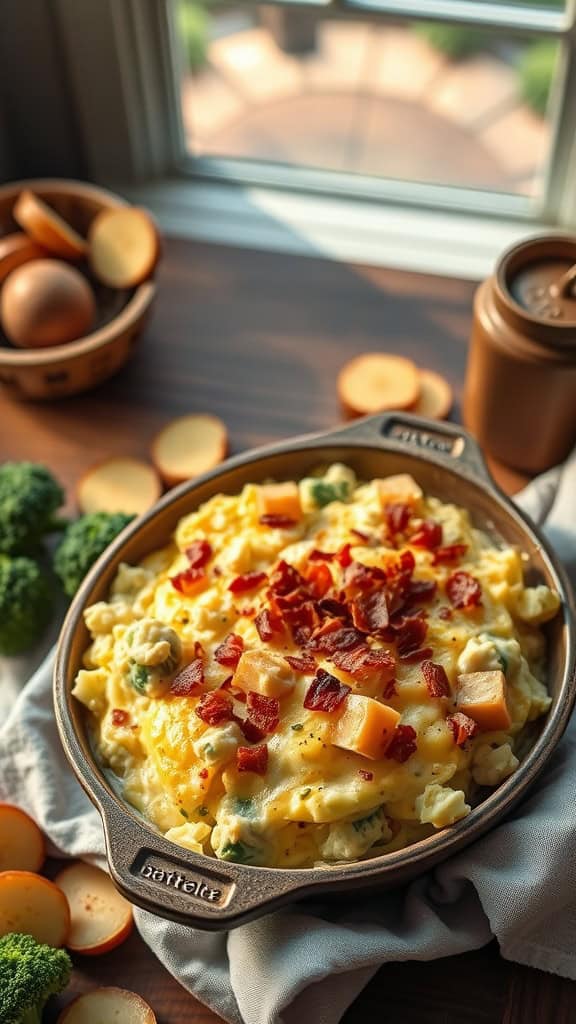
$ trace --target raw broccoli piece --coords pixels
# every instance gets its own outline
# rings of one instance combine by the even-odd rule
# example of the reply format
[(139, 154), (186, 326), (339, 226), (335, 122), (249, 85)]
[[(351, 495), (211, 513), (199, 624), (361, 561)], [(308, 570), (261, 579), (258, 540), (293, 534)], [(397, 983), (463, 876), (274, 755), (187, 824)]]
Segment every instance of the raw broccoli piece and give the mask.
[(7, 462), (0, 466), (0, 553), (11, 555), (29, 553), (38, 546), (44, 535), (57, 527), (53, 517), (64, 501), (64, 492), (49, 470), (43, 466), (28, 462)]
[(10, 933), (0, 938), (0, 1021), (4, 1024), (41, 1024), (42, 1011), (49, 997), (59, 993), (69, 984), (72, 967), (71, 961), (66, 951), (41, 944), (29, 935)]
[(0, 554), (0, 655), (10, 656), (22, 653), (35, 646), (52, 617), (54, 606), (54, 598), (48, 577), (36, 562), (29, 558), (21, 556), (13, 557)]
[(70, 598), (74, 595), (91, 566), (115, 538), (134, 517), (123, 513), (96, 512), (83, 516), (68, 526), (54, 556), (54, 569), (62, 584), (65, 592)]

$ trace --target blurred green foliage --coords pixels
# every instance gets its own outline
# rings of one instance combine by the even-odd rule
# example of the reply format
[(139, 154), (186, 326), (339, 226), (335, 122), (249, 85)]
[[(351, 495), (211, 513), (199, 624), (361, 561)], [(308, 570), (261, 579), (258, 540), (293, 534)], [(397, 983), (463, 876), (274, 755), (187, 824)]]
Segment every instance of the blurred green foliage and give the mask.
[(206, 62), (208, 38), (208, 16), (206, 10), (198, 3), (187, 0), (180, 0), (177, 9), (177, 17), (176, 21), (189, 71), (195, 72), (201, 69)]
[(520, 92), (523, 99), (535, 112), (543, 116), (546, 114), (549, 96), (554, 74), (557, 56), (558, 44), (551, 40), (543, 40), (530, 46), (523, 54), (518, 67)]

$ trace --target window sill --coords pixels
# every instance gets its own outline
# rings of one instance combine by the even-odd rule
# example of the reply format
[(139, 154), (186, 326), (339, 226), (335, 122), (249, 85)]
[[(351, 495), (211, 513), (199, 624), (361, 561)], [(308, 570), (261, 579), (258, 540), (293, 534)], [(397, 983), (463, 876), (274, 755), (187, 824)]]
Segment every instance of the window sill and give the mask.
[(537, 231), (555, 230), (542, 225), (532, 230), (529, 223), (517, 220), (473, 215), (443, 210), (427, 210), (270, 189), (174, 179), (139, 186), (111, 184), (131, 201), (147, 207), (156, 217), (162, 231), (170, 236), (260, 250), (280, 252), (474, 280), (486, 277), (493, 269), (496, 259), (505, 248)]

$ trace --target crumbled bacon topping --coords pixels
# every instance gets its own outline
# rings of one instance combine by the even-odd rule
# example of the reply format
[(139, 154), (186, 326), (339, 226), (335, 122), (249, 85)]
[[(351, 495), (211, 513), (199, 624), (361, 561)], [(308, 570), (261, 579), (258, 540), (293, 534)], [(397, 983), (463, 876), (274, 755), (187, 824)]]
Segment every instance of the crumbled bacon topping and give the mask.
[(452, 605), (456, 608), (468, 608), (477, 606), (481, 604), (482, 593), (481, 586), (478, 580), (467, 572), (459, 571), (452, 574), (448, 579), (446, 585), (446, 593)]
[(384, 590), (378, 590), (371, 594), (361, 595), (352, 601), (352, 619), (355, 627), (363, 633), (376, 634), (389, 626), (389, 614), (387, 600)]
[(236, 634), (232, 633), (227, 636), (222, 644), (217, 647), (214, 653), (215, 660), (220, 664), (227, 667), (236, 668), (244, 649), (244, 645), (243, 638)]
[(437, 590), (437, 584), (435, 580), (417, 580), (411, 579), (405, 597), (405, 603), (407, 607), (412, 607), (420, 603), (429, 603), (434, 597)]
[(351, 564), (353, 559), (352, 560), (351, 549), (352, 545), (349, 543), (345, 543), (342, 547), (336, 554), (336, 559), (341, 567), (345, 568)]
[(319, 599), (323, 598), (333, 586), (333, 578), (329, 568), (326, 564), (319, 564), (312, 567), (308, 574), (308, 585), (315, 599)]
[(316, 628), (308, 642), (308, 647), (315, 652), (331, 655), (338, 651), (348, 650), (363, 642), (363, 636), (357, 629), (351, 626), (346, 626), (340, 619), (326, 619), (322, 625)]
[(396, 728), (391, 741), (386, 750), (385, 755), (387, 758), (395, 760), (400, 763), (407, 761), (417, 750), (416, 732), (412, 726), (399, 724)]
[(384, 683), (388, 682), (394, 678), (396, 664), (393, 654), (387, 650), (373, 648), (363, 645), (352, 650), (338, 651), (333, 654), (331, 659), (336, 666), (357, 681), (364, 682), (377, 678), (379, 682)]
[(410, 537), (410, 544), (430, 550), (436, 549), (441, 545), (443, 536), (442, 525), (432, 520), (423, 520), (419, 527)]
[(345, 699), (351, 688), (329, 673), (319, 668), (304, 698), (304, 707), (310, 710), (326, 712), (332, 712), (338, 709)]
[(249, 722), (264, 733), (272, 733), (277, 728), (280, 718), (280, 707), (279, 700), (274, 697), (270, 697), (251, 691), (247, 695), (247, 713)]
[(237, 748), (236, 759), (237, 767), (239, 772), (251, 772), (262, 776), (266, 773), (268, 762), (268, 749), (266, 744), (261, 744), (253, 747), (246, 747), (240, 746)]
[(176, 675), (171, 684), (169, 692), (174, 696), (190, 696), (198, 693), (204, 682), (204, 670), (203, 659), (197, 656)]
[(267, 642), (271, 641), (275, 634), (281, 634), (283, 630), (282, 624), (278, 617), (273, 614), (270, 609), (264, 608), (255, 617), (254, 622), (260, 638), (263, 642)]
[(337, 556), (337, 552), (326, 552), (322, 550), (318, 549), (313, 549), (307, 556), (309, 561), (333, 561)]
[(190, 596), (198, 591), (204, 584), (207, 578), (206, 574), (202, 568), (190, 568), (170, 577), (170, 582), (175, 589), (186, 596)]
[(430, 696), (434, 698), (446, 697), (450, 696), (450, 685), (444, 667), (431, 661), (424, 661), (422, 665), (422, 673)]
[(385, 523), (392, 534), (402, 533), (406, 528), (412, 515), (412, 507), (404, 503), (400, 502), (396, 502), (385, 505), (384, 514)]
[(299, 656), (285, 656), (285, 660), (295, 671), (304, 675), (314, 674), (317, 666), (316, 662), (311, 653), (304, 652)]
[(446, 717), (446, 721), (452, 731), (455, 744), (460, 747), (464, 746), (467, 740), (474, 737), (478, 731), (478, 726), (476, 722), (468, 716), (461, 712), (457, 712)]
[(437, 548), (434, 553), (433, 558), (433, 565), (451, 563), (463, 556), (467, 550), (467, 544), (453, 544), (446, 546)]
[(119, 727), (126, 725), (128, 722), (130, 717), (128, 712), (122, 709), (115, 708), (112, 711), (111, 717), (112, 725)]
[(261, 525), (273, 528), (287, 529), (295, 526), (297, 521), (295, 519), (285, 515), (277, 513), (269, 513), (260, 516), (259, 521)]
[(219, 689), (207, 693), (201, 697), (195, 710), (196, 715), (207, 724), (211, 726), (217, 725), (227, 721), (232, 721), (234, 716), (232, 704), (230, 699), (225, 692)]
[(295, 567), (292, 566), (283, 560), (281, 560), (274, 570), (270, 578), (270, 586), (272, 591), (278, 595), (286, 595), (305, 585), (305, 580)]
[(199, 539), (192, 542), (190, 546), (185, 549), (185, 554), (188, 560), (190, 568), (198, 569), (204, 567), (210, 559), (212, 555), (212, 549), (210, 544), (205, 540)]
[(263, 572), (252, 571), (238, 576), (229, 585), (228, 590), (235, 594), (243, 593), (254, 590), (267, 580), (267, 574)]

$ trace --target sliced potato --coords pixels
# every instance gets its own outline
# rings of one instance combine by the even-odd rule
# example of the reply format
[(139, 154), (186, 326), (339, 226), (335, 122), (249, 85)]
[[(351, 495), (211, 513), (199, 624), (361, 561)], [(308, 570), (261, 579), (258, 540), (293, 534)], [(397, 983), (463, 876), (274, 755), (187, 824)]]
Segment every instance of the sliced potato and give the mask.
[(134, 207), (121, 207), (116, 209), (102, 211), (92, 222), (89, 232), (89, 259), (95, 276), (105, 285), (115, 288), (133, 288), (150, 277), (157, 263), (160, 252), (160, 238), (154, 221), (145, 210)]
[(152, 459), (166, 485), (170, 487), (208, 471), (218, 465), (225, 457), (228, 446), (227, 426), (218, 418), (208, 414), (193, 414), (175, 419), (166, 425), (155, 438), (152, 445)]
[(151, 1008), (139, 995), (121, 988), (110, 987), (97, 989), (80, 996), (67, 1006), (58, 1018), (57, 1024), (157, 1024), (155, 1015)]
[(34, 242), (24, 232), (15, 232), (0, 239), (0, 285), (13, 270), (31, 260), (43, 258), (48, 255), (47, 250)]
[(412, 410), (415, 414), (434, 419), (444, 419), (449, 415), (453, 402), (453, 394), (451, 386), (444, 377), (430, 370), (420, 370), (420, 396)]
[(38, 941), (58, 948), (66, 943), (70, 926), (70, 912), (68, 902), (63, 892), (52, 882), (35, 873), (21, 870), (0, 872), (0, 936), (13, 932), (29, 934)]
[(55, 883), (64, 893), (70, 906), (71, 922), (67, 945), (71, 951), (88, 955), (98, 955), (109, 951), (122, 943), (130, 934), (133, 924), (132, 906), (118, 891), (107, 874), (98, 868), (83, 862), (77, 862), (65, 868), (55, 879)]
[(418, 399), (420, 387), (417, 368), (412, 361), (403, 357), (380, 353), (367, 353), (354, 358), (343, 367), (338, 376), (337, 388), (343, 411), (347, 417), (363, 416), (393, 409), (407, 409), (412, 407)]
[(57, 212), (27, 188), (21, 192), (14, 206), (12, 213), (15, 220), (32, 240), (52, 253), (68, 259), (81, 259), (87, 252), (87, 243)]
[(21, 870), (33, 872), (39, 871), (45, 859), (45, 848), (44, 837), (38, 826), (28, 814), (19, 808), (10, 804), (0, 803), (0, 872), (11, 870)]
[(83, 513), (102, 512), (121, 512), (138, 515), (148, 510), (160, 497), (162, 490), (161, 483), (153, 467), (144, 461), (130, 457), (112, 457), (94, 466), (86, 472), (77, 485), (77, 501), (80, 509)]

